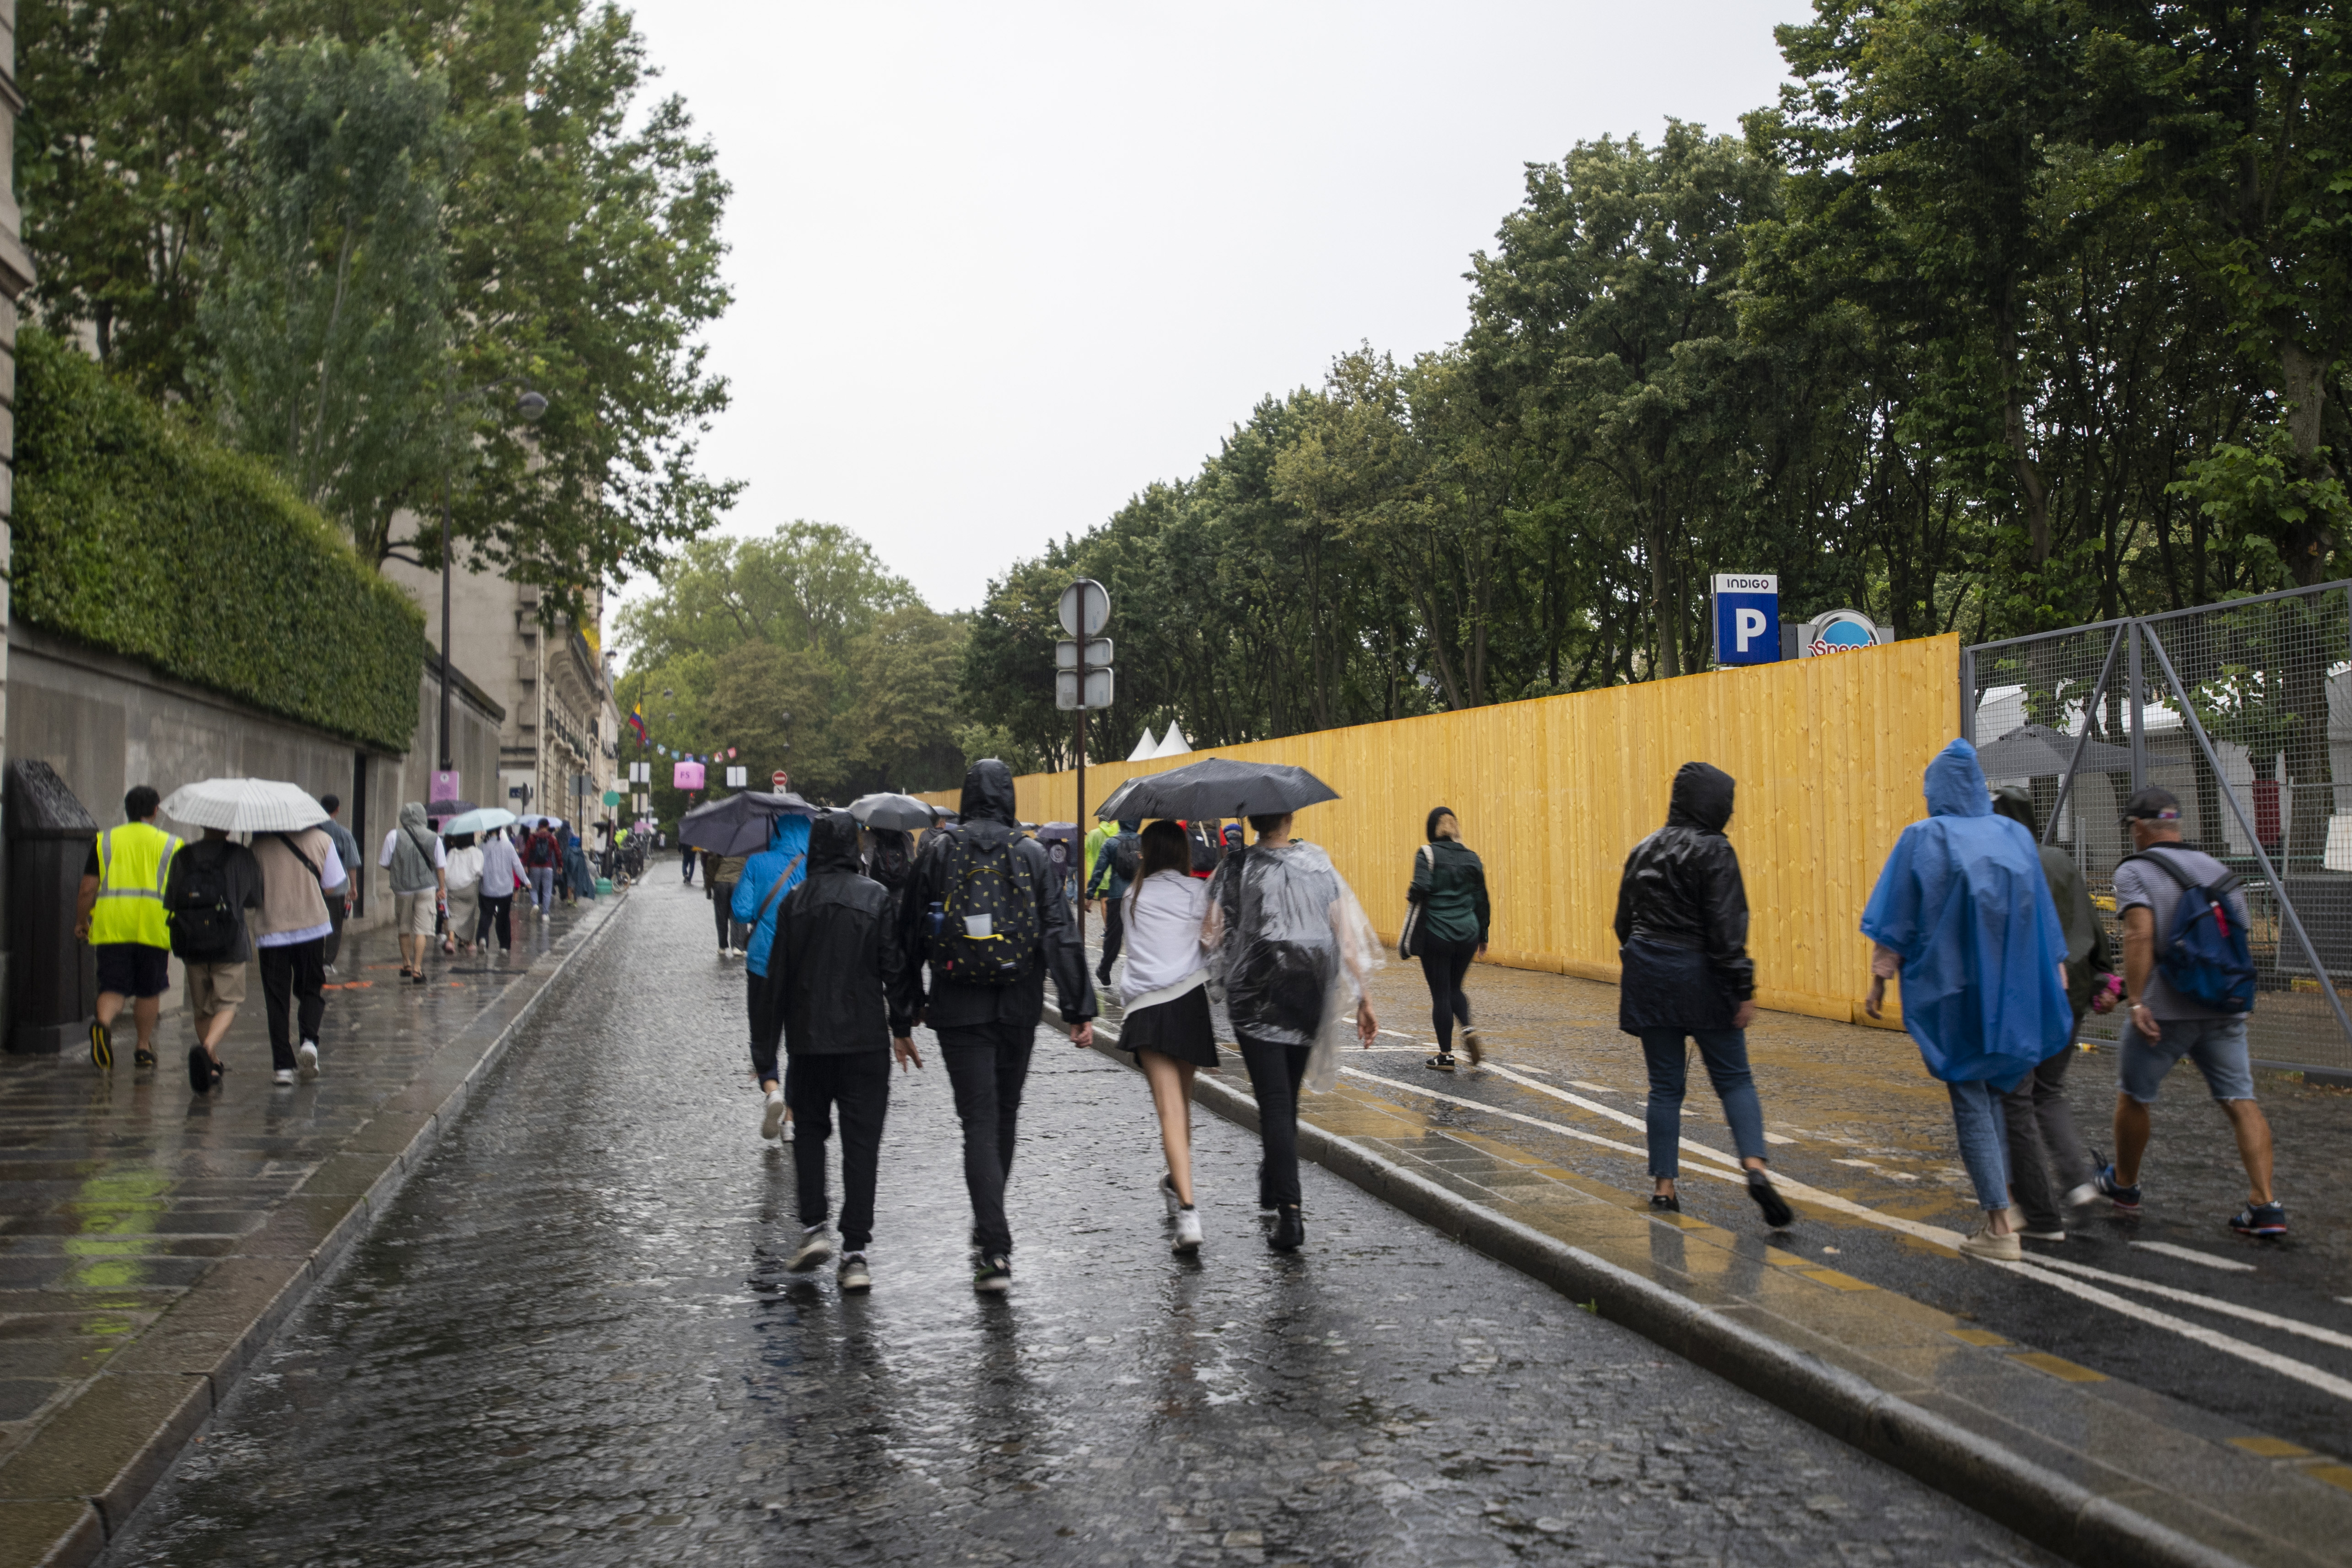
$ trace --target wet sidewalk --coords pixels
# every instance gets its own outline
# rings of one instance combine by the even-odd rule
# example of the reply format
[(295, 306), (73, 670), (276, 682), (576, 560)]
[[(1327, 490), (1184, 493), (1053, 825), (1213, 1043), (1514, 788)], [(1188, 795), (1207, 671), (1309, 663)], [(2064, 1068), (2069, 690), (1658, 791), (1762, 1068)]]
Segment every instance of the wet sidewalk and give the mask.
[[(1468, 981), (1490, 1057), (1486, 1069), (1432, 1071), (1429, 1003), (1417, 967), (1390, 963), (1374, 988), (1383, 1032), (1372, 1052), (1349, 1052), (1340, 1089), (1308, 1101), (1308, 1120), (1338, 1138), (1440, 1188), (1468, 1210), (1499, 1216), (1647, 1280), (1987, 1438), (2025, 1462), (2247, 1563), (2333, 1563), (2352, 1527), (2352, 1223), (2342, 1177), (2352, 1156), (2352, 1095), (2265, 1073), (2259, 1085), (2278, 1137), (2278, 1181), (2297, 1228), (2283, 1245), (2238, 1239), (2221, 1223), (2242, 1198), (2242, 1176), (2221, 1119), (2191, 1071), (2175, 1075), (2158, 1106), (2142, 1219), (2085, 1209), (2063, 1244), (2030, 1244), (2027, 1263), (1997, 1267), (1962, 1259), (1952, 1249), (1974, 1218), (1942, 1093), (1903, 1034), (1768, 1012), (1748, 1034), (1779, 1183), (1801, 1213), (1797, 1227), (1770, 1236), (1747, 1197), (1715, 1100), (1696, 1063), (1684, 1120), (1683, 1216), (1650, 1215), (1643, 1123), (1647, 1087), (1638, 1044), (1615, 1030), (1615, 988), (1549, 975), (1477, 967)], [(2114, 1096), (2112, 1055), (2078, 1053), (2068, 1087), (2086, 1142), (2104, 1146)], [(1246, 1112), (1247, 1079), (1234, 1065), (1218, 1080)]]
[(514, 953), (433, 957), (429, 984), (402, 982), (395, 940), (383, 930), (347, 932), (321, 1033), (321, 1076), (297, 1088), (274, 1088), (258, 980), (220, 1050), (229, 1071), (218, 1092), (192, 1095), (183, 1062), (193, 1036), (184, 1012), (166, 1013), (157, 1031), (158, 1068), (135, 1069), (129, 1017), (117, 1025), (116, 1066), (101, 1072), (84, 1052), (0, 1058), (0, 1565), (87, 1559), (136, 1505), (292, 1307), (362, 1228), (565, 963), (606, 925), (620, 900), (518, 918)]

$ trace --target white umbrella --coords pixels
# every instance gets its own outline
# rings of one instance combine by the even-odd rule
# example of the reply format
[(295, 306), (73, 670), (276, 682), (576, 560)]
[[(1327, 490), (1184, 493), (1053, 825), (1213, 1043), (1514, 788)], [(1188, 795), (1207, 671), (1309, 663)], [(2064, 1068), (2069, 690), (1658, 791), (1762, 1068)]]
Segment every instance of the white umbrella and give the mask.
[(440, 831), (444, 836), (461, 834), (478, 834), (504, 828), (516, 822), (518, 819), (515, 813), (504, 808), (493, 807), (477, 809), (445, 821)]
[(162, 802), (162, 814), (177, 822), (236, 832), (294, 831), (319, 824), (330, 815), (320, 803), (298, 786), (288, 782), (253, 779), (215, 779), (183, 786)]

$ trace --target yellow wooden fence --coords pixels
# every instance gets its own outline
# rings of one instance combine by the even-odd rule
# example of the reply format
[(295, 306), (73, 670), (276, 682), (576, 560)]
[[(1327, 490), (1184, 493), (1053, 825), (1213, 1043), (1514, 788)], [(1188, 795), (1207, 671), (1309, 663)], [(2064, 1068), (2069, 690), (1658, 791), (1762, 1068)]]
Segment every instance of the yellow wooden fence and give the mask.
[[(1958, 637), (1946, 635), (1808, 659), (1309, 734), (1153, 760), (1088, 768), (1089, 810), (1123, 779), (1215, 756), (1297, 764), (1328, 782), (1342, 798), (1299, 813), (1296, 831), (1325, 847), (1391, 941), (1405, 912), (1403, 894), (1430, 807), (1452, 807), (1486, 864), (1493, 907), (1490, 962), (1613, 981), (1619, 977), (1612, 919), (1620, 870), (1629, 849), (1664, 821), (1673, 773), (1685, 760), (1710, 761), (1738, 781), (1730, 834), (1746, 875), (1760, 1004), (1769, 1008), (1859, 1022), (1869, 954), (1857, 925), (1878, 871), (1901, 828), (1923, 816), (1922, 771), (1958, 730)], [(1021, 776), (1017, 801), (1024, 821), (1070, 821), (1076, 813), (1076, 774)], [(953, 808), (953, 791), (926, 797)]]

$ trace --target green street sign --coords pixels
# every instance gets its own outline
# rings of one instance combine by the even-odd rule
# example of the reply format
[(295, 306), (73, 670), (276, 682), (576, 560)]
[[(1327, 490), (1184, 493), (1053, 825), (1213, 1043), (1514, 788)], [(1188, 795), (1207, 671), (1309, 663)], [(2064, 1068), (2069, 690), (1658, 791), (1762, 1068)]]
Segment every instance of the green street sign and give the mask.
[(602, 797), (602, 803), (608, 808), (618, 806), (623, 798), (619, 791), (606, 790)]

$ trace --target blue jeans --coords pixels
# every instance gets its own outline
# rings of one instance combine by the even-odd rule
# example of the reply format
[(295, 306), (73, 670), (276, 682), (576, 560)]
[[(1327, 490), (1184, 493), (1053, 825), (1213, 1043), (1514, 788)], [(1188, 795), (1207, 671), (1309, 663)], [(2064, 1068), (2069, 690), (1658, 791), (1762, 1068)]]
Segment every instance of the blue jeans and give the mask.
[(1962, 1160), (1975, 1188), (1979, 1207), (1990, 1213), (2009, 1207), (2009, 1175), (2006, 1126), (2000, 1089), (1990, 1082), (1948, 1082), (1947, 1086)]
[(1722, 1104), (1739, 1156), (1763, 1158), (1766, 1153), (1760, 1105), (1747, 1057), (1743, 1030), (1685, 1030), (1677, 1027), (1641, 1030), (1649, 1079), (1646, 1133), (1650, 1176), (1671, 1180), (1679, 1176), (1678, 1155), (1682, 1104), (1685, 1097), (1687, 1062), (1685, 1036), (1696, 1040), (1711, 1082)]

